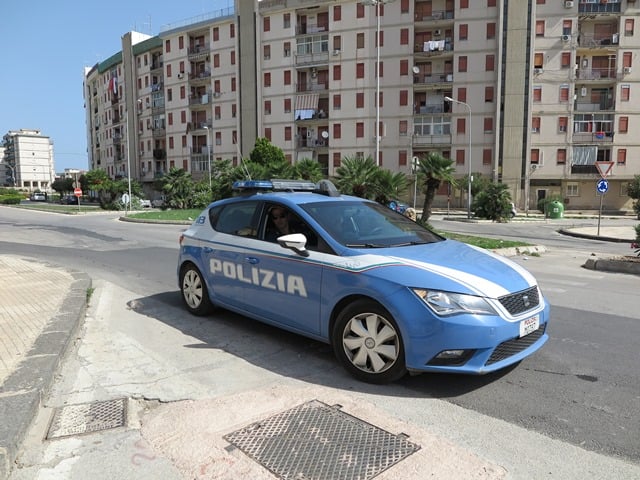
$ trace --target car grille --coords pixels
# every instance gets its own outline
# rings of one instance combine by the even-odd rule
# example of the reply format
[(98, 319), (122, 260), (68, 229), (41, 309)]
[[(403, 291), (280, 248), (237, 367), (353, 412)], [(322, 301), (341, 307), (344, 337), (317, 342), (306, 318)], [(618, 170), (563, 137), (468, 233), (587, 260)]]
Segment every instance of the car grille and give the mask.
[(485, 364), (486, 366), (491, 365), (505, 359), (522, 351), (534, 344), (538, 340), (541, 338), (545, 331), (546, 323), (542, 325), (535, 331), (523, 337), (510, 340), (504, 342), (499, 345), (495, 349)]
[(504, 296), (498, 299), (505, 309), (512, 315), (516, 315), (532, 309), (538, 306), (540, 300), (537, 285), (526, 290)]

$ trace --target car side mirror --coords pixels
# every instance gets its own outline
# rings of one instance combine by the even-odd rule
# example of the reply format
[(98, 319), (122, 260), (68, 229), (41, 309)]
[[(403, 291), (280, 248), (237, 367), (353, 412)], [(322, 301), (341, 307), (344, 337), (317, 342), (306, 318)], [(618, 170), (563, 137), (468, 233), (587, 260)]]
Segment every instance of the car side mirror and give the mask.
[(280, 246), (290, 249), (294, 251), (300, 255), (305, 257), (309, 256), (309, 252), (306, 248), (306, 244), (307, 240), (305, 235), (300, 233), (295, 233), (278, 237), (277, 240)]

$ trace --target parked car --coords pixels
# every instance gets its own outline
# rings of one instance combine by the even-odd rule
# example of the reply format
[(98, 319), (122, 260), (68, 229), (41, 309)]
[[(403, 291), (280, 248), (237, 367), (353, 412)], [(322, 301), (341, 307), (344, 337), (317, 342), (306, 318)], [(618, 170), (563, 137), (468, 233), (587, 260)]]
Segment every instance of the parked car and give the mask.
[(78, 197), (77, 197), (73, 195), (64, 195), (60, 200), (60, 204), (67, 205), (77, 205), (79, 202)]
[(148, 199), (140, 199), (139, 201), (141, 209), (142, 208), (151, 208), (152, 206), (151, 201)]
[(440, 236), (425, 227), (376, 202), (340, 194), (330, 182), (246, 181), (235, 183), (239, 195), (211, 203), (181, 236), (176, 276), (184, 304), (191, 314), (207, 315), (213, 307), (222, 307), (249, 317), (332, 345), (339, 362), (358, 379), (375, 383), (394, 381), (409, 371), (483, 374), (514, 365), (538, 350), (546, 342), (550, 308), (532, 275), (519, 265), (500, 255)]
[(35, 192), (31, 195), (30, 200), (35, 201), (40, 201), (45, 202), (47, 199), (46, 193), (42, 192)]
[(389, 208), (400, 213), (404, 214), (404, 213), (409, 206), (409, 205), (405, 203), (398, 200), (391, 200), (388, 204)]

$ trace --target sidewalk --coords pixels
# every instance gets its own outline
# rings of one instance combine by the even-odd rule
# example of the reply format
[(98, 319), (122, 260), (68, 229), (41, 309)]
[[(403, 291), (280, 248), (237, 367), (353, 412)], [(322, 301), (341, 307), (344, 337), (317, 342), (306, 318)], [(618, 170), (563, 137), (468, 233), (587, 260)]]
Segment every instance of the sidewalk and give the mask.
[(83, 273), (66, 271), (60, 267), (16, 256), (0, 255), (0, 420), (0, 478), (6, 478), (24, 437), (43, 400), (48, 393), (68, 345), (72, 342), (85, 312), (87, 290), (92, 285), (89, 277)]
[[(86, 274), (68, 270), (62, 267), (12, 255), (0, 255), (0, 420), (0, 479), (7, 476), (28, 430), (49, 390), (69, 345), (74, 341), (85, 314), (87, 293), (91, 286), (91, 280)], [(602, 227), (599, 238), (595, 227), (585, 227), (564, 231), (569, 235), (613, 241), (631, 242), (635, 236), (634, 227)]]

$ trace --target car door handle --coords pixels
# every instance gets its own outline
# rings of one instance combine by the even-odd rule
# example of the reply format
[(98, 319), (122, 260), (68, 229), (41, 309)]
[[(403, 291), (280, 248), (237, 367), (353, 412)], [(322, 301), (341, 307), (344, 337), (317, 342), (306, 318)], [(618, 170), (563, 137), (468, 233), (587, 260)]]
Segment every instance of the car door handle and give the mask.
[(246, 257), (245, 260), (249, 263), (253, 265), (254, 265), (259, 263), (259, 259), (255, 257)]

